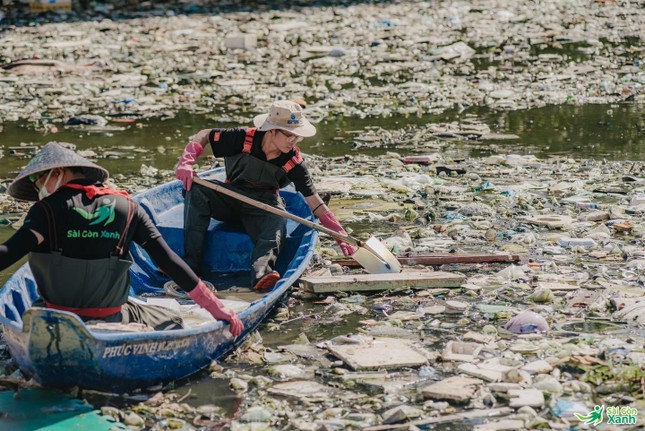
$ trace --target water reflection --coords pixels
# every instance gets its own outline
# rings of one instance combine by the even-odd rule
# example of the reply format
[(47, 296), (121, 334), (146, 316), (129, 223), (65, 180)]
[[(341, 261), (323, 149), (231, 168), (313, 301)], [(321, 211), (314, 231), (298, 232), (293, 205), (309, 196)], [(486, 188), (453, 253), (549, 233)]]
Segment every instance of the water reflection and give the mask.
[[(405, 154), (411, 150), (398, 147), (396, 141), (384, 146), (355, 149), (355, 137), (366, 131), (380, 128), (391, 131), (445, 123), (470, 124), (474, 122), (487, 125), (493, 132), (500, 134), (516, 134), (520, 139), (513, 141), (450, 141), (464, 150), (463, 156), (475, 156), (501, 151), (547, 157), (551, 155), (566, 155), (577, 158), (589, 158), (615, 160), (643, 160), (645, 156), (645, 109), (642, 104), (627, 104), (611, 105), (563, 105), (516, 111), (492, 111), (486, 108), (471, 107), (461, 110), (454, 110), (435, 115), (377, 118), (338, 117), (325, 119), (317, 125), (319, 132), (315, 138), (306, 140), (301, 144), (302, 151), (327, 156), (335, 156), (359, 153), (377, 155), (393, 150)], [(20, 148), (20, 144), (41, 145), (52, 140), (74, 143), (80, 149), (93, 150), (104, 157), (98, 162), (115, 174), (131, 174), (139, 172), (142, 163), (162, 169), (172, 169), (189, 137), (200, 129), (214, 127), (234, 127), (251, 125), (250, 115), (246, 124), (221, 122), (217, 118), (228, 118), (225, 112), (214, 112), (209, 115), (180, 112), (174, 118), (141, 120), (139, 125), (118, 123), (119, 130), (100, 133), (93, 133), (81, 128), (61, 127), (57, 134), (47, 134), (33, 129), (30, 123), (6, 123), (0, 135), (5, 156), (0, 165), (0, 177), (10, 180), (26, 163), (32, 152)]]
[[(319, 132), (314, 139), (305, 140), (301, 147), (304, 152), (326, 156), (338, 156), (348, 154), (380, 155), (388, 151), (395, 151), (405, 155), (414, 151), (436, 152), (438, 147), (402, 147), (393, 142), (386, 146), (355, 149), (354, 140), (357, 135), (376, 128), (392, 131), (417, 128), (433, 123), (447, 123), (470, 124), (477, 122), (487, 125), (494, 133), (519, 135), (517, 140), (450, 141), (442, 143), (440, 147), (443, 154), (449, 154), (445, 147), (452, 148), (453, 157), (478, 157), (498, 153), (533, 154), (540, 158), (552, 156), (565, 156), (581, 159), (633, 160), (640, 161), (645, 159), (645, 106), (636, 104), (575, 106), (571, 105), (552, 106), (536, 109), (498, 112), (476, 107), (420, 117), (357, 118), (353, 117), (326, 118), (318, 126)], [(0, 179), (11, 181), (33, 154), (19, 144), (42, 145), (52, 140), (74, 143), (79, 150), (92, 150), (104, 157), (97, 161), (114, 175), (133, 175), (139, 172), (143, 164), (161, 169), (172, 169), (189, 137), (200, 129), (212, 127), (236, 127), (241, 125), (217, 121), (227, 113), (197, 114), (179, 112), (175, 118), (142, 120), (141, 125), (116, 123), (123, 130), (100, 133), (94, 133), (78, 128), (60, 127), (60, 133), (45, 134), (26, 123), (6, 123), (0, 135), (4, 156), (0, 165)], [(0, 226), (0, 243), (6, 241), (15, 230)], [(0, 273), (0, 283), (4, 283), (19, 265), (15, 265)]]
[[(623, 105), (588, 105), (582, 106), (566, 105), (555, 107), (548, 107), (532, 110), (503, 112), (488, 116), (491, 126), (497, 130), (515, 134), (521, 137), (517, 149), (521, 153), (521, 146), (529, 146), (535, 148), (537, 157), (547, 157), (553, 155), (564, 155), (576, 158), (587, 158), (617, 160), (642, 160), (645, 156), (645, 111), (644, 106), (625, 104)], [(510, 147), (515, 149), (516, 145), (511, 142)], [(484, 111), (481, 116), (487, 116)]]

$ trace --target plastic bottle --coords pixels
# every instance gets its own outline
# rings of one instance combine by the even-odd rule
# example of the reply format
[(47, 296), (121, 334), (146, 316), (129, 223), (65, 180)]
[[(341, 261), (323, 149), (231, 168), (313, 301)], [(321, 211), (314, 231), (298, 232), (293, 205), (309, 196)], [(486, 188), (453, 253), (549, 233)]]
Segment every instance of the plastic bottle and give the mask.
[(486, 190), (492, 187), (494, 187), (494, 185), (493, 183), (489, 181), (486, 181), (479, 186), (475, 186), (474, 189), (475, 192), (478, 192)]
[(436, 159), (435, 157), (428, 155), (418, 155), (414, 156), (406, 156), (401, 159), (405, 164), (416, 164), (427, 165), (432, 163), (437, 160)]
[(589, 238), (561, 238), (558, 240), (558, 244), (563, 247), (575, 247), (577, 246), (590, 248), (592, 247), (596, 247), (597, 243), (593, 239)]
[(595, 203), (581, 202), (576, 202), (575, 204), (575, 208), (580, 209), (598, 209), (600, 208), (599, 204)]

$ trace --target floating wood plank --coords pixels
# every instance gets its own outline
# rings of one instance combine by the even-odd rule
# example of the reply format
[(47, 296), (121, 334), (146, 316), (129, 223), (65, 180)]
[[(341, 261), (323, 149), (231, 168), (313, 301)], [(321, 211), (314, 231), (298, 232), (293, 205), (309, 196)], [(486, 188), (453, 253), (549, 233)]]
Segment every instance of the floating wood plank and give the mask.
[(425, 426), (433, 424), (446, 423), (450, 423), (462, 420), (478, 419), (483, 418), (490, 418), (510, 415), (514, 410), (508, 407), (501, 407), (503, 408), (486, 409), (467, 411), (451, 415), (446, 415), (425, 419), (417, 420), (405, 423), (389, 425), (380, 425), (364, 428), (364, 431), (381, 431), (404, 430), (409, 430), (413, 426)]
[(274, 395), (294, 399), (299, 401), (316, 402), (323, 401), (333, 395), (336, 391), (335, 389), (312, 381), (299, 381), (301, 380), (275, 384), (267, 391)]
[(516, 140), (521, 138), (517, 135), (513, 134), (511, 134), (487, 133), (489, 134), (485, 134), (480, 138), (483, 140)]
[(526, 406), (534, 408), (540, 408), (544, 406), (545, 401), (543, 393), (537, 389), (522, 389), (518, 390), (510, 390), (508, 393), (510, 397), (509, 404), (510, 408), (520, 408)]
[(449, 341), (446, 346), (442, 354), (442, 358), (444, 361), (469, 362), (473, 362), (477, 357), (483, 348), (480, 344), (474, 343), (469, 343), (454, 341)]
[(338, 375), (337, 378), (344, 382), (350, 381), (356, 384), (356, 388), (371, 395), (382, 394), (396, 394), (418, 383), (418, 376), (414, 375), (395, 375), (385, 372), (348, 372), (345, 374)]
[[(472, 263), (517, 262), (521, 260), (518, 254), (502, 254), (498, 255), (480, 254), (434, 254), (430, 255), (421, 255), (401, 257), (396, 258), (403, 265), (413, 266), (414, 265), (438, 265), (449, 264)], [(352, 258), (334, 260), (334, 263), (350, 267), (359, 267), (360, 265)]]
[(549, 282), (538, 282), (536, 288), (549, 289), (552, 291), (571, 291), (580, 289), (580, 286), (565, 283)]
[(476, 431), (512, 431), (519, 430), (524, 428), (524, 420), (507, 419), (500, 421), (496, 422), (491, 422), (484, 424), (477, 425), (474, 429)]
[(498, 382), (503, 378), (503, 374), (497, 371), (493, 370), (479, 369), (476, 364), (464, 363), (458, 366), (458, 370), (464, 373), (469, 376), (476, 377), (488, 382)]
[(377, 274), (362, 274), (319, 277), (309, 277), (301, 278), (301, 282), (307, 290), (317, 293), (329, 292), (352, 291), (368, 291), (398, 289), (403, 287), (418, 289), (441, 287), (460, 287), (464, 282), (466, 277), (461, 274), (455, 274), (441, 271), (431, 272), (416, 272), (412, 272)]
[(528, 216), (519, 219), (529, 223), (540, 226), (545, 226), (550, 229), (564, 229), (568, 227), (573, 223), (573, 219), (571, 217), (562, 215), (550, 214), (552, 215), (548, 215)]
[(299, 357), (319, 362), (323, 368), (330, 368), (333, 362), (327, 359), (325, 352), (323, 350), (319, 349), (312, 345), (306, 344), (292, 344), (290, 345), (279, 346), (279, 350), (283, 351), (288, 352)]
[(474, 397), (483, 381), (479, 379), (459, 376), (455, 376), (430, 385), (422, 389), (421, 392), (425, 398), (429, 398), (437, 400), (446, 400), (455, 401), (461, 403), (467, 402)]
[(337, 357), (354, 370), (385, 369), (389, 369), (427, 365), (428, 361), (428, 354), (420, 347), (406, 340), (385, 337), (377, 338), (367, 338), (357, 337), (350, 339), (345, 336), (329, 341), (325, 346), (333, 355)]

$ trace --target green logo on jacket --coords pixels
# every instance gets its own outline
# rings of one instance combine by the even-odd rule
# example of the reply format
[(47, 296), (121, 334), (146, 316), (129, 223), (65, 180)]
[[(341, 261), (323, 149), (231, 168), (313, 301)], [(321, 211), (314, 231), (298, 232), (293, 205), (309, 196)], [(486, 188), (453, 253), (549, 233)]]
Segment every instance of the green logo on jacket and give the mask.
[(93, 213), (90, 213), (85, 210), (81, 208), (74, 208), (74, 212), (75, 211), (84, 218), (91, 221), (90, 225), (94, 225), (102, 223), (104, 227), (111, 223), (115, 220), (115, 210), (116, 200), (111, 201), (109, 198), (104, 197), (102, 200), (102, 205), (97, 208)]

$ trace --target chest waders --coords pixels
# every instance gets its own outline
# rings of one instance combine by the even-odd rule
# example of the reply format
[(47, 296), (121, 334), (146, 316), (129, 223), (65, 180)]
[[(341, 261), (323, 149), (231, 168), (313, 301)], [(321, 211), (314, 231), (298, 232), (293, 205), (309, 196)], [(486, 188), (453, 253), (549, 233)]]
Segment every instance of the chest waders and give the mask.
[[(51, 206), (45, 200), (40, 202), (47, 216), (51, 251), (47, 253), (30, 253), (29, 263), (40, 293), (47, 307), (72, 312), (84, 318), (105, 318), (120, 312), (123, 304), (127, 302), (130, 284), (129, 269), (132, 263), (127, 257), (128, 252), (124, 247), (127, 233), (135, 213), (135, 203), (128, 199), (128, 212), (125, 226), (121, 233), (119, 241), (110, 257), (90, 260), (63, 256), (58, 240), (56, 220)], [(88, 186), (99, 190), (99, 194), (113, 194), (111, 189), (98, 188), (94, 186)]]
[[(234, 199), (194, 183), (192, 189), (186, 194), (185, 211), (185, 230), (184, 234), (185, 260), (199, 275), (201, 273), (206, 234), (211, 218), (226, 222), (241, 223), (253, 241), (254, 247), (251, 257), (251, 286), (266, 274), (273, 271), (286, 231), (286, 220), (280, 217)], [(254, 199), (277, 207), (285, 208), (278, 190), (289, 183), (288, 173), (303, 160), (298, 147), (295, 155), (283, 165), (279, 166), (260, 159), (252, 155), (253, 141), (257, 129), (249, 128), (246, 132), (242, 153), (225, 157), (227, 181), (233, 188), (241, 191)]]

